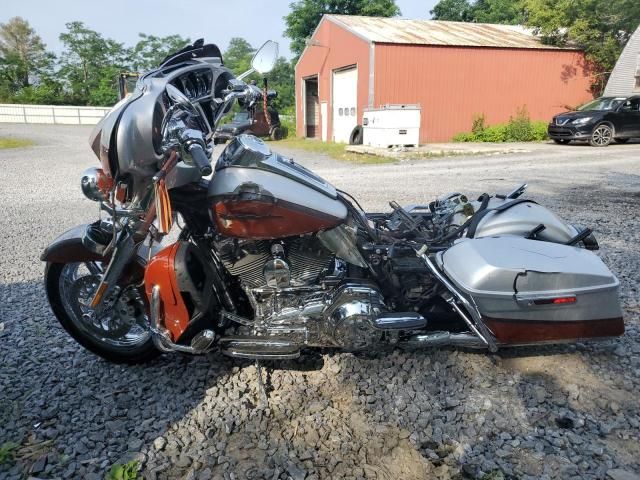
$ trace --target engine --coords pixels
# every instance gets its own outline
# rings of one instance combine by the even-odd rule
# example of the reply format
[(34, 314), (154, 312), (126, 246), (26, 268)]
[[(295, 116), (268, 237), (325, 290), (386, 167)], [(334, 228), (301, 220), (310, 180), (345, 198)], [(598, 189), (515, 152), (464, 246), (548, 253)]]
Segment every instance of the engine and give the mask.
[(315, 235), (272, 241), (256, 241), (224, 238), (216, 242), (216, 249), (228, 272), (238, 278), (254, 309), (253, 327), (245, 326), (247, 335), (284, 336), (301, 344), (323, 346), (333, 345), (345, 348), (360, 349), (365, 348), (380, 338), (380, 332), (372, 326), (375, 319), (388, 311), (382, 295), (375, 285), (363, 280), (358, 282), (346, 281), (346, 267), (344, 262), (325, 247)]
[(315, 236), (306, 236), (290, 239), (271, 241), (257, 241), (237, 239), (222, 239), (216, 243), (216, 248), (223, 263), (230, 274), (237, 277), (245, 290), (251, 290), (263, 287), (286, 288), (307, 286), (317, 283), (318, 278), (324, 273), (329, 272), (334, 262), (333, 254), (324, 248)]

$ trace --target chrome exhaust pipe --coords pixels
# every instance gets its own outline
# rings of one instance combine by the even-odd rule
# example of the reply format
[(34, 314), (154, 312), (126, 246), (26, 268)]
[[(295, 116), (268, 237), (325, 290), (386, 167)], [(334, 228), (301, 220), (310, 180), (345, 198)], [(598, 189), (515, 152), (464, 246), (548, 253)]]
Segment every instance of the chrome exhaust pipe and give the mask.
[[(486, 327), (476, 306), (469, 301), (444, 275), (436, 266), (426, 253), (428, 249), (425, 244), (421, 249), (416, 250), (416, 255), (421, 258), (430, 271), (447, 289), (454, 298), (444, 299), (454, 308), (474, 334), (488, 347), (489, 351), (493, 353), (498, 350), (495, 338), (490, 330)], [(472, 317), (473, 322), (458, 305), (456, 300), (463, 304), (465, 308)]]
[(427, 334), (415, 335), (398, 345), (402, 347), (415, 348), (426, 348), (446, 346), (487, 349), (487, 344), (477, 336), (469, 333), (453, 333), (441, 331), (442, 332), (434, 332)]

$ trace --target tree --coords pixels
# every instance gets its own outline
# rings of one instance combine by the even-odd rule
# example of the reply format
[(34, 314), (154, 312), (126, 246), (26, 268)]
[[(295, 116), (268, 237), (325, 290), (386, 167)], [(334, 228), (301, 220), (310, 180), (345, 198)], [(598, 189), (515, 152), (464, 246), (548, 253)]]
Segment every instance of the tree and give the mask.
[(591, 70), (595, 77), (594, 93), (598, 94), (606, 82), (606, 78), (614, 66), (624, 46), (637, 27), (640, 19), (640, 3), (636, 0), (582, 0), (578, 2), (571, 0), (524, 0), (527, 14), (527, 24), (533, 27), (546, 43), (559, 46), (575, 45), (584, 49)]
[(89, 29), (81, 22), (73, 22), (66, 24), (67, 31), (59, 36), (65, 48), (61, 58), (60, 74), (64, 79), (73, 99), (81, 104), (98, 105), (113, 105), (117, 100), (117, 77), (120, 72), (127, 69), (127, 52), (121, 44), (110, 39), (105, 39), (98, 33)]
[(469, 22), (473, 21), (473, 16), (472, 7), (467, 0), (440, 0), (430, 12), (434, 20)]
[(467, 0), (441, 0), (430, 12), (434, 19), (467, 22), (509, 24), (521, 24), (524, 20), (524, 9), (522, 0), (478, 0), (471, 3)]
[(479, 23), (508, 24), (513, 25), (524, 23), (524, 7), (521, 0), (477, 0), (472, 9), (473, 20)]
[(141, 72), (147, 71), (158, 67), (167, 56), (191, 44), (191, 40), (178, 35), (173, 35), (162, 37), (140, 33), (139, 35), (140, 39), (132, 49), (130, 53), (131, 57), (131, 67), (134, 71)]
[(585, 67), (594, 77), (593, 93), (598, 94), (606, 82), (607, 76), (613, 68), (624, 46), (637, 27), (640, 20), (640, 2), (636, 0), (477, 0), (473, 2), (466, 0), (441, 0), (431, 12), (435, 19), (508, 24), (517, 24), (521, 23), (533, 28), (546, 44), (558, 46), (576, 46), (584, 49), (587, 60)]
[[(294, 73), (292, 63), (287, 60), (283, 57), (279, 57), (276, 63), (273, 70), (267, 74), (269, 88), (278, 91), (278, 97), (270, 101), (270, 105), (281, 112), (285, 112), (292, 109), (295, 101)], [(256, 50), (247, 40), (239, 37), (231, 38), (228, 48), (223, 55), (225, 66), (237, 75), (249, 70), (251, 66), (251, 60)], [(262, 89), (262, 77), (255, 72), (244, 81), (254, 80)]]
[(400, 10), (394, 0), (298, 0), (290, 4), (291, 12), (284, 17), (286, 25), (285, 35), (291, 39), (291, 50), (298, 58), (305, 48), (306, 40), (310, 38), (321, 19), (323, 14), (341, 14), (371, 16), (392, 17), (400, 14)]
[(282, 57), (277, 60), (275, 67), (267, 76), (269, 80), (269, 88), (278, 91), (278, 97), (270, 102), (272, 106), (282, 113), (293, 112), (295, 101), (295, 93), (294, 70), (292, 63)]
[(225, 66), (231, 70), (234, 74), (238, 75), (250, 69), (251, 60), (256, 50), (250, 45), (248, 41), (240, 37), (235, 37), (230, 40), (229, 45), (223, 56)]
[(10, 96), (23, 88), (29, 87), (39, 82), (43, 76), (49, 73), (52, 67), (54, 58), (53, 54), (49, 53), (41, 39), (30, 26), (28, 22), (20, 17), (14, 17), (4, 24), (0, 24), (0, 90), (4, 92), (4, 96)]

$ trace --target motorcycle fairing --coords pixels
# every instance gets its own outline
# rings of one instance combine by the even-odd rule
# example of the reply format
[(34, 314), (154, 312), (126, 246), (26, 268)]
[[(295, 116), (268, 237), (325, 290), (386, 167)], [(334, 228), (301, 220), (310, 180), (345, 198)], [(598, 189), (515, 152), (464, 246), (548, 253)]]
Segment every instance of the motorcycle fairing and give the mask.
[(161, 304), (160, 313), (161, 319), (172, 340), (178, 343), (188, 329), (190, 325), (208, 314), (215, 301), (213, 294), (213, 274), (210, 267), (201, 251), (191, 243), (179, 241), (163, 249), (154, 256), (146, 267), (144, 278), (147, 297), (150, 301), (154, 286), (160, 287), (160, 294)]

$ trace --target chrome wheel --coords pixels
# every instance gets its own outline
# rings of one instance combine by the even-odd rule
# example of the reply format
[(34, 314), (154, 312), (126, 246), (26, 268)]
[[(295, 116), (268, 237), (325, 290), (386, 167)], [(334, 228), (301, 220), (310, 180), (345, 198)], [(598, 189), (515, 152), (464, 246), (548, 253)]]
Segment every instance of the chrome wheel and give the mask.
[(102, 265), (95, 262), (65, 264), (62, 269), (58, 286), (61, 303), (69, 319), (78, 330), (96, 342), (108, 346), (118, 348), (129, 348), (141, 345), (148, 341), (150, 337), (150, 331), (146, 327), (148, 320), (145, 304), (137, 286), (133, 285), (122, 288), (115, 288), (113, 294), (105, 300), (108, 304), (101, 314), (97, 315), (95, 310), (90, 307), (90, 302), (98, 287), (103, 273)]
[(590, 143), (594, 146), (606, 146), (610, 144), (613, 138), (613, 131), (611, 127), (607, 125), (603, 124), (597, 126), (593, 131)]

